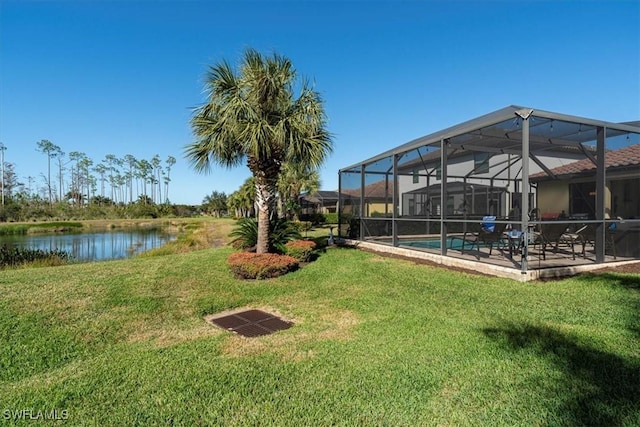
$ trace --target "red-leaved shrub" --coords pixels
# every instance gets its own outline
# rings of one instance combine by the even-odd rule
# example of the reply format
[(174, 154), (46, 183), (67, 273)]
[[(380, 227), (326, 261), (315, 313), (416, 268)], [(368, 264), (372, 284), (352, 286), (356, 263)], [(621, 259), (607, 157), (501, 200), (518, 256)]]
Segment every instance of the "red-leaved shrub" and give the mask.
[(291, 256), (268, 253), (256, 254), (258, 253), (239, 252), (231, 255), (228, 259), (229, 267), (236, 277), (244, 279), (263, 279), (277, 277), (299, 268), (299, 262)]
[(310, 260), (314, 250), (316, 247), (316, 242), (309, 240), (297, 240), (286, 243), (285, 248), (285, 254), (290, 256), (296, 259), (300, 262), (307, 262)]

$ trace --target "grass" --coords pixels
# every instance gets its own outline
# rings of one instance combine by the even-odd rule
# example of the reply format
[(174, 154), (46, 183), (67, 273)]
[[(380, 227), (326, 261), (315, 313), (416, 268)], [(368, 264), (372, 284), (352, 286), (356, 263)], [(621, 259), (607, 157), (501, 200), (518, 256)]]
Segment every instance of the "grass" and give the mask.
[(39, 233), (64, 232), (80, 231), (84, 225), (79, 222), (39, 222), (37, 223), (26, 223), (4, 224), (0, 224), (0, 235), (32, 234)]
[[(44, 233), (61, 232), (75, 232), (98, 231), (126, 228), (170, 228), (181, 229), (197, 228), (204, 224), (211, 223), (214, 219), (206, 217), (187, 219), (183, 218), (175, 219), (159, 218), (153, 219), (87, 220), (75, 222), (69, 221), (33, 222), (9, 223), (4, 223), (0, 224), (0, 235)], [(224, 223), (225, 221), (232, 224), (232, 220), (218, 220), (217, 222)]]
[[(72, 425), (538, 425), (640, 425), (640, 276), (619, 274), (586, 275), (560, 281), (523, 284), (410, 263), (350, 249), (332, 248), (301, 270), (276, 279), (255, 282), (234, 280), (225, 263), (231, 249), (219, 248), (187, 253), (99, 263), (0, 272), (0, 416), (11, 419), (13, 410), (64, 411)], [(204, 315), (242, 306), (268, 310), (296, 323), (293, 328), (260, 338), (244, 339), (204, 323)], [(28, 419), (16, 424), (33, 424)]]
[(236, 223), (234, 220), (226, 218), (222, 219), (203, 218), (201, 219), (188, 221), (180, 223), (174, 223), (174, 231), (177, 232), (177, 238), (161, 247), (144, 252), (138, 256), (145, 257), (149, 257), (182, 253), (186, 253), (213, 247), (220, 247), (226, 245), (230, 240), (229, 234), (233, 229)]

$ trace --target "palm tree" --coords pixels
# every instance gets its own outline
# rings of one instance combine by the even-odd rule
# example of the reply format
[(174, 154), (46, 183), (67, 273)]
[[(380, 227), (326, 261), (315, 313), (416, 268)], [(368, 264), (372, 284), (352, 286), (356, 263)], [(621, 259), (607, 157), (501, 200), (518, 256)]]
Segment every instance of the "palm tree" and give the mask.
[(237, 192), (235, 192), (230, 194), (227, 198), (227, 206), (229, 210), (233, 210), (234, 214), (233, 216), (237, 218), (241, 217), (241, 203), (239, 198)]
[(286, 163), (283, 167), (278, 183), (278, 190), (281, 208), (287, 217), (297, 220), (300, 208), (299, 203), (299, 199), (302, 192), (306, 192), (310, 193), (318, 190), (320, 186), (320, 177), (317, 169), (311, 169), (306, 165), (299, 163)]
[(209, 195), (205, 196), (202, 203), (202, 207), (208, 212), (213, 214), (216, 217), (220, 217), (228, 208), (228, 201), (229, 197), (223, 192), (214, 191)]
[(241, 209), (242, 217), (250, 217), (255, 215), (256, 195), (255, 177), (249, 177), (245, 181), (237, 191), (237, 195)]
[(315, 168), (321, 164), (332, 149), (331, 136), (325, 128), (326, 119), (322, 101), (319, 94), (310, 88), (306, 80), (299, 83), (299, 93), (293, 93), (297, 75), (289, 59), (276, 54), (266, 58), (253, 49), (248, 49), (243, 56), (239, 70), (233, 70), (226, 60), (210, 68), (205, 85), (208, 95), (207, 102), (196, 109), (191, 121), (196, 141), (186, 147), (185, 155), (197, 172), (208, 172), (214, 163), (230, 168), (246, 162), (255, 179), (258, 214), (258, 238), (256, 250), (259, 254), (269, 251), (269, 220), (275, 204), (276, 185), (283, 162), (303, 163)]

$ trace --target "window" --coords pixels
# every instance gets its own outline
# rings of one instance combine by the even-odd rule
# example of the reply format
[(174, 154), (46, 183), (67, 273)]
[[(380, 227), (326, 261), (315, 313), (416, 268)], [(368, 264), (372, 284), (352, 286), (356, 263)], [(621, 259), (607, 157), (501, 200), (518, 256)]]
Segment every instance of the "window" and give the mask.
[(571, 183), (569, 187), (570, 195), (570, 210), (569, 214), (573, 216), (578, 216), (585, 215), (590, 218), (595, 218), (595, 194), (596, 186), (595, 182), (585, 182), (581, 183)]
[(413, 172), (413, 182), (414, 184), (418, 184), (419, 182), (419, 173), (418, 169), (414, 169)]

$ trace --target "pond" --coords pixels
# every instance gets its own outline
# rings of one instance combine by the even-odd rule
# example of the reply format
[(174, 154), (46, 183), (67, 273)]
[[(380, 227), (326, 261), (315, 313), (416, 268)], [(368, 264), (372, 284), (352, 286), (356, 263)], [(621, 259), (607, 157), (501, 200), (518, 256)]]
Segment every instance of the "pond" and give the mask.
[(44, 234), (9, 235), (0, 236), (0, 245), (13, 245), (21, 248), (40, 249), (45, 251), (56, 250), (61, 250), (70, 254), (75, 261), (98, 261), (127, 258), (145, 251), (159, 247), (172, 240), (176, 237), (158, 229), (130, 229), (123, 230), (89, 233), (80, 233), (64, 234), (60, 233)]

